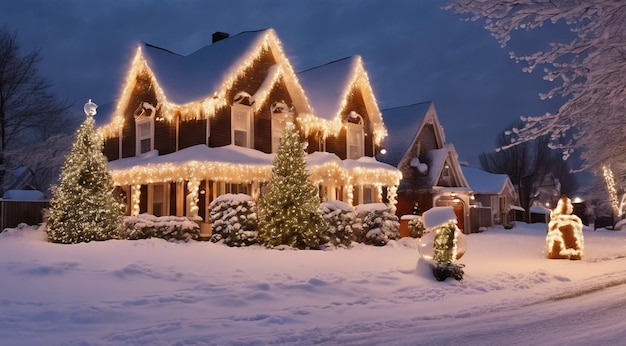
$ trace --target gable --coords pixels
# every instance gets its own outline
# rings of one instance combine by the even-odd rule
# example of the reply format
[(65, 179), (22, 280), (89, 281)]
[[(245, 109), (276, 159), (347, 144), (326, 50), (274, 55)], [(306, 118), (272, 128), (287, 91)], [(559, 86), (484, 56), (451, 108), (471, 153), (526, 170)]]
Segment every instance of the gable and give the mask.
[(469, 186), (458, 161), (458, 156), (453, 145), (448, 144), (443, 147), (444, 148), (432, 150), (427, 153), (425, 163), (429, 167), (423, 183), (423, 188), (444, 187), (451, 187), (468, 188)]
[(307, 135), (318, 130), (324, 138), (331, 136), (338, 136), (342, 130), (344, 116), (353, 110), (355, 98), (352, 98), (356, 91), (360, 92), (362, 112), (358, 114), (369, 117), (371, 135), (376, 145), (380, 145), (387, 132), (379, 109), (360, 56), (357, 55), (335, 61), (297, 73), (302, 86), (307, 92), (307, 96), (313, 114), (299, 114), (298, 120)]
[[(178, 117), (182, 120), (208, 118), (213, 116), (222, 108), (229, 106), (237, 92), (244, 91), (254, 96), (255, 107), (261, 107), (266, 100), (273, 86), (281, 77), (285, 83), (298, 112), (309, 113), (309, 106), (303, 91), (274, 31), (270, 29), (256, 31), (244, 32), (205, 47), (187, 56), (178, 55), (167, 50), (148, 45), (139, 46), (128, 73), (124, 87), (110, 123), (101, 127), (100, 132), (107, 138), (116, 136), (124, 121), (124, 111), (129, 105), (129, 98), (136, 86), (136, 76), (144, 71), (150, 76), (156, 97), (157, 106), (166, 121), (172, 121)], [(251, 72), (255, 77), (250, 77)]]

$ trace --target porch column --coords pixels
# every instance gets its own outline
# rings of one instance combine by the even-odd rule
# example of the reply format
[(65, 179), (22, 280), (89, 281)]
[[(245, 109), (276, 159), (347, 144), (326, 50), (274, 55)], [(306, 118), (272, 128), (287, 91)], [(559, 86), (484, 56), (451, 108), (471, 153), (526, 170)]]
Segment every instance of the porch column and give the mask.
[(140, 211), (141, 186), (142, 185), (136, 184), (135, 185), (131, 185), (131, 199), (130, 203), (132, 204), (131, 213), (132, 216), (138, 216)]
[(187, 188), (189, 192), (186, 197), (186, 213), (185, 213), (187, 217), (198, 217), (198, 197), (200, 181), (196, 179), (192, 179), (187, 182)]

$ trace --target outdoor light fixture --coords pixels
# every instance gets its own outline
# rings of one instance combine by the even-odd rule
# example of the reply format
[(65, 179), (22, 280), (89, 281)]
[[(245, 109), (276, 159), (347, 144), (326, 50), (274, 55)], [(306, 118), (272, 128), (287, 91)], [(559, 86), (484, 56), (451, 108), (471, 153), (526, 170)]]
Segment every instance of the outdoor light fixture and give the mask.
[(94, 116), (97, 113), (96, 108), (97, 110), (97, 106), (95, 103), (94, 104), (90, 98), (89, 100), (84, 106), (84, 111), (86, 115)]

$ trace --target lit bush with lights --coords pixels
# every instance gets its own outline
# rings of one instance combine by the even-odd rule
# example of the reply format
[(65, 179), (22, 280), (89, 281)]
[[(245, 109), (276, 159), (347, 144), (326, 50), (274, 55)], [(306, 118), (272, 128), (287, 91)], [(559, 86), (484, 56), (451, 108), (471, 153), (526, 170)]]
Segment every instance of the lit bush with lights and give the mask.
[(209, 205), (212, 228), (213, 233), (211, 237), (211, 242), (222, 242), (227, 245), (232, 246), (246, 246), (254, 244), (258, 242), (257, 222), (257, 216), (255, 210), (255, 202), (250, 196), (243, 194), (225, 194), (217, 198)]
[(328, 245), (343, 247), (349, 247), (354, 239), (353, 222), (354, 224), (354, 212), (352, 207), (348, 203), (337, 201), (330, 201), (321, 203), (320, 208), (323, 217), (329, 226), (328, 229), (323, 236), (322, 242)]
[(198, 223), (186, 217), (168, 216), (163, 216), (159, 217), (149, 214), (141, 214), (137, 216), (126, 216), (123, 221), (124, 227), (123, 235), (125, 239), (134, 240), (154, 238), (164, 239), (168, 241), (187, 241), (199, 239), (200, 229)]
[(457, 226), (456, 215), (451, 207), (434, 207), (423, 213), (423, 218), (424, 226), (433, 230), (422, 237), (419, 242), (419, 248), (420, 256), (432, 264), (432, 271), (435, 278), (439, 281), (444, 281), (446, 278), (451, 277), (458, 281), (463, 280), (464, 270), (463, 272), (464, 265), (456, 262), (465, 254), (467, 247), (465, 237)]
[(400, 226), (398, 217), (390, 211), (389, 207), (382, 203), (372, 203), (359, 205), (355, 207), (356, 220), (354, 225), (356, 238), (357, 241), (370, 245), (382, 246), (387, 244), (391, 240), (399, 239), (400, 235), (399, 230)]

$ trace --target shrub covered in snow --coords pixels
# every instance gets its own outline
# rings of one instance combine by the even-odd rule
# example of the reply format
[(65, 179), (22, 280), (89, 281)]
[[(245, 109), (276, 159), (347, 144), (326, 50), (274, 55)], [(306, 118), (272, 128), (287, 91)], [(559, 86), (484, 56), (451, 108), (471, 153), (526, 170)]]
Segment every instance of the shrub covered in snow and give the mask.
[(169, 241), (176, 240), (186, 241), (199, 239), (200, 228), (198, 223), (186, 217), (168, 216), (163, 216), (159, 217), (149, 214), (142, 214), (137, 216), (125, 216), (123, 220), (124, 229), (123, 232), (123, 237), (127, 239), (133, 240), (153, 238), (161, 238)]
[(324, 219), (328, 225), (328, 230), (323, 235), (322, 242), (329, 245), (349, 247), (354, 239), (353, 224), (355, 220), (353, 208), (349, 204), (339, 201), (330, 201), (321, 203), (320, 208)]
[(415, 216), (417, 217), (411, 219), (409, 222), (409, 236), (415, 238), (420, 238), (424, 235), (425, 227), (422, 219), (421, 216)]
[(383, 246), (390, 240), (399, 239), (399, 230), (400, 226), (398, 217), (390, 211), (389, 207), (382, 203), (372, 203), (359, 205), (355, 207), (356, 221), (354, 225), (357, 241), (372, 245)]
[(210, 204), (210, 217), (213, 233), (211, 237), (211, 242), (218, 242), (223, 241), (226, 245), (233, 246), (247, 246), (258, 242), (257, 221), (257, 216), (255, 210), (255, 203), (250, 196), (243, 194), (226, 194), (220, 196)]

